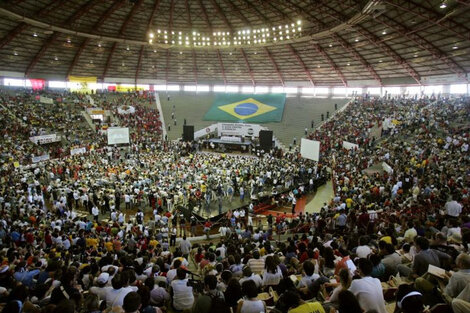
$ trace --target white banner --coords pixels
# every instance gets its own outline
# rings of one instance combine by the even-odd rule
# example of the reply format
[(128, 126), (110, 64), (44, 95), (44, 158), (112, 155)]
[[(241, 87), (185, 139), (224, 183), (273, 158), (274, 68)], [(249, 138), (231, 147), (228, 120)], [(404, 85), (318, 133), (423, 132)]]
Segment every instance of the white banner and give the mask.
[(115, 144), (129, 144), (129, 128), (112, 127), (107, 130), (108, 145)]
[(204, 137), (211, 133), (216, 132), (217, 130), (218, 124), (213, 124), (203, 129), (199, 130), (195, 132), (194, 133), (194, 139), (196, 140), (202, 137)]
[(50, 134), (48, 135), (34, 136), (29, 138), (30, 140), (31, 141), (36, 144), (45, 144), (55, 142), (57, 142), (61, 140), (61, 137), (56, 135), (57, 134)]
[(305, 158), (319, 162), (320, 150), (320, 142), (318, 141), (310, 140), (303, 138), (301, 140), (301, 147), (300, 152), (302, 157)]
[(71, 149), (70, 151), (70, 155), (82, 154), (86, 152), (86, 148), (85, 147), (81, 147), (79, 148)]
[(343, 148), (348, 149), (346, 150), (355, 149), (359, 149), (359, 145), (349, 142), (345, 141), (343, 141)]
[(256, 124), (234, 123), (218, 123), (217, 129), (219, 137), (224, 136), (238, 136), (259, 137), (259, 131), (266, 129), (266, 128)]
[(47, 154), (43, 155), (34, 157), (32, 157), (32, 163), (37, 163), (43, 161), (49, 160), (50, 157), (49, 154)]
[(54, 103), (52, 98), (44, 97), (45, 96), (40, 96), (40, 102), (43, 103), (48, 104), (52, 104)]
[(118, 107), (118, 113), (121, 114), (134, 114), (135, 112), (135, 107), (131, 106), (120, 106), (122, 107)]
[(393, 170), (386, 162), (382, 162), (382, 166), (383, 170), (390, 174), (394, 173), (393, 172)]

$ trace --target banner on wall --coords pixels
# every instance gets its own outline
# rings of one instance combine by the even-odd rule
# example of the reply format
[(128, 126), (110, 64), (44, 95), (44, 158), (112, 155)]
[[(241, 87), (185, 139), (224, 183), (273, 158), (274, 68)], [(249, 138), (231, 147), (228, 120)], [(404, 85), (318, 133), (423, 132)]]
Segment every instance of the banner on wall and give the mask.
[(83, 83), (81, 82), (88, 83), (96, 83), (97, 81), (97, 77), (89, 76), (68, 76), (68, 80), (71, 82), (76, 82)]
[(235, 136), (250, 137), (254, 136), (255, 137), (259, 137), (259, 132), (265, 128), (261, 126), (256, 124), (236, 123), (218, 123), (217, 125), (218, 137), (225, 136)]
[(117, 85), (115, 90), (118, 92), (131, 92), (144, 90), (144, 87), (130, 86)]
[(45, 80), (43, 79), (29, 79), (30, 82), (33, 90), (35, 91), (38, 90), (43, 90), (45, 86)]
[(96, 84), (97, 80), (97, 77), (77, 76), (68, 76), (68, 81), (73, 84), (70, 84), (70, 89), (72, 92), (83, 93), (91, 93), (92, 90), (90, 84)]
[(196, 140), (202, 137), (204, 137), (212, 133), (217, 131), (218, 125), (219, 124), (213, 124), (211, 125), (195, 132), (194, 133), (194, 139)]

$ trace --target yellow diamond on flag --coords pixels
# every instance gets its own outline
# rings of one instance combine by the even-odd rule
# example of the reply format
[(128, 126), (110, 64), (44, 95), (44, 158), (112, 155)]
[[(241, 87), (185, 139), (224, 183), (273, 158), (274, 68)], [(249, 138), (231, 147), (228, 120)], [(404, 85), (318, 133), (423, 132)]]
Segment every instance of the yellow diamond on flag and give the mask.
[(221, 110), (241, 120), (248, 119), (276, 110), (276, 107), (270, 106), (252, 98), (247, 99), (218, 107)]

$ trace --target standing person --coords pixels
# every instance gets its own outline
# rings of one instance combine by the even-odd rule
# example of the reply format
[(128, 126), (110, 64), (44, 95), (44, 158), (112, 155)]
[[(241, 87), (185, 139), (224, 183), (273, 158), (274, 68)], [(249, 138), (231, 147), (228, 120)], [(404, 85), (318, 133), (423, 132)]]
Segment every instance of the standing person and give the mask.
[(180, 243), (180, 248), (183, 255), (183, 257), (187, 259), (192, 247), (191, 242), (187, 239), (186, 235), (184, 235), (181, 242)]
[(175, 226), (172, 226), (170, 238), (170, 246), (174, 246), (176, 245), (177, 229)]
[(193, 216), (191, 216), (190, 220), (191, 232), (191, 236), (194, 237), (196, 236), (196, 232), (197, 222), (196, 218)]
[(97, 221), (98, 223), (99, 214), (99, 210), (97, 206), (93, 202), (92, 211), (91, 209), (93, 217), (96, 223)]
[(292, 197), (292, 215), (295, 215), (295, 209), (297, 201), (296, 197), (295, 196), (294, 194)]
[(142, 225), (144, 220), (144, 214), (140, 208), (136, 214), (136, 220), (139, 225)]
[(125, 207), (127, 210), (131, 209), (131, 197), (129, 193), (130, 192), (126, 192), (124, 196), (125, 203)]

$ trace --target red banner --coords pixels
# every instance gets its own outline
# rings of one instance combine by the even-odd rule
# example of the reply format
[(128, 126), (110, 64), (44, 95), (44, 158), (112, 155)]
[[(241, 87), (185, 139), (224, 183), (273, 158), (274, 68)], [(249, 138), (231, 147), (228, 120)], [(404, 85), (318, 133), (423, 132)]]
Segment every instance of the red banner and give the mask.
[(43, 79), (29, 79), (30, 82), (32, 86), (32, 89), (36, 91), (37, 90), (43, 90), (45, 86), (45, 80)]

